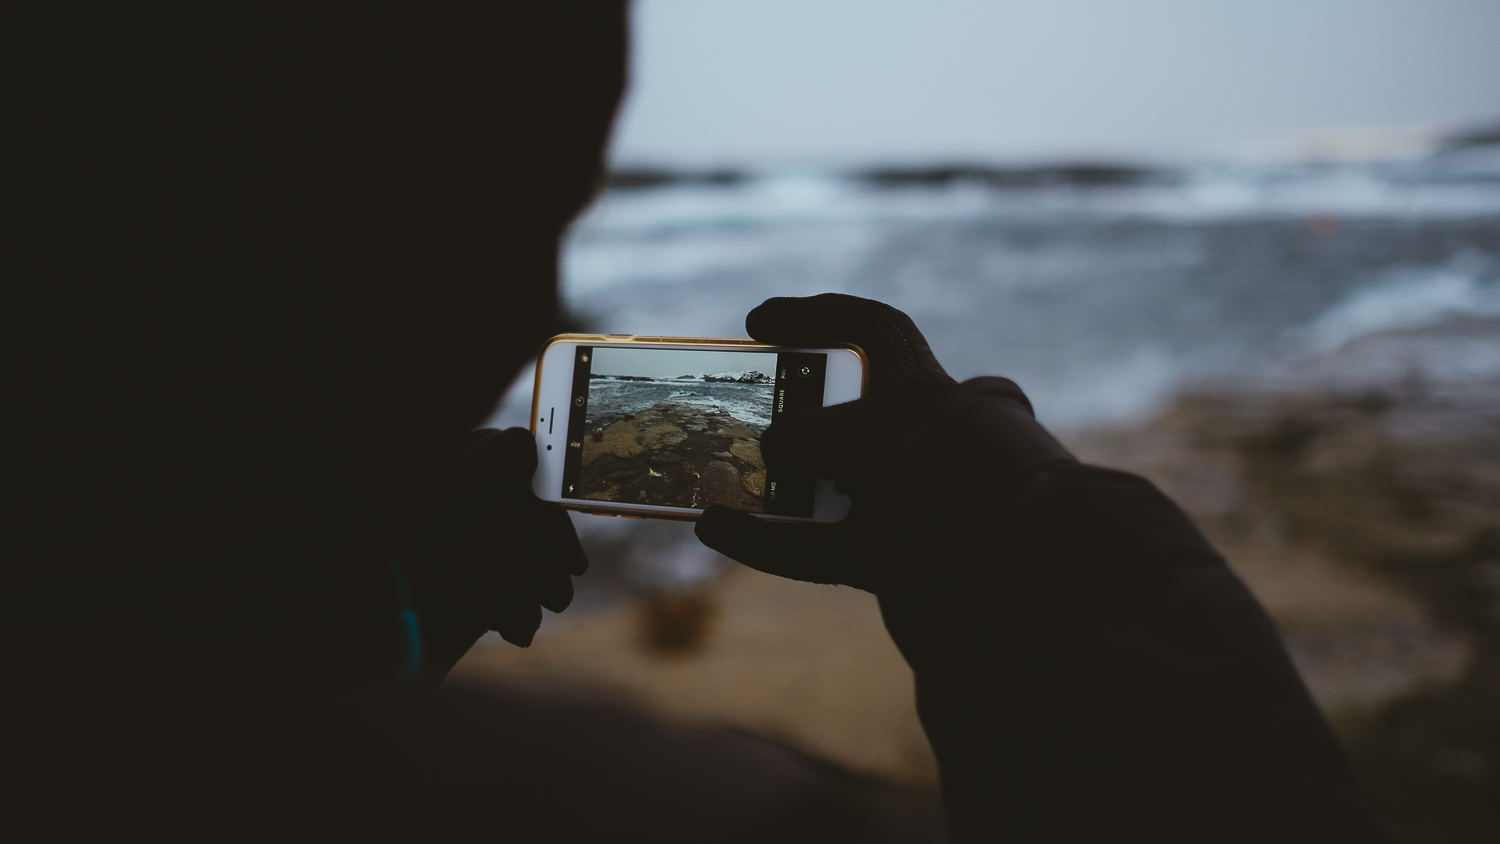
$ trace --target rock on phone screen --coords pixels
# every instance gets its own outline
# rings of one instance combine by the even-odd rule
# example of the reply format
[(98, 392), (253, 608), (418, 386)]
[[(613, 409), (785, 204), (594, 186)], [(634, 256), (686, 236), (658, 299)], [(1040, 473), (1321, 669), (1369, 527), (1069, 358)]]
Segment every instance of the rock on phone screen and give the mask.
[(760, 436), (788, 409), (822, 407), (827, 359), (826, 353), (664, 349), (579, 345), (575, 354), (568, 440), (580, 446), (567, 448), (561, 492), (563, 498), (697, 509), (719, 504), (750, 512), (797, 517), (813, 516), (815, 482), (810, 478), (769, 475), (761, 454)]

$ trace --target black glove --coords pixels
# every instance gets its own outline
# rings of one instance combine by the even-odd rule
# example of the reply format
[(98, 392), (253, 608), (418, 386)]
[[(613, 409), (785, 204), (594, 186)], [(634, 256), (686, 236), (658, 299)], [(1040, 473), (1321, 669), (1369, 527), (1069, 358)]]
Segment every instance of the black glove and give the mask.
[(503, 431), (483, 430), (472, 433), (456, 463), (450, 489), (443, 493), (416, 551), (422, 569), (411, 576), (424, 631), (460, 631), (459, 639), (493, 629), (509, 642), (523, 647), (530, 644), (541, 622), (541, 607), (560, 613), (572, 602), (571, 576), (584, 574), (588, 562), (567, 512), (536, 499), (529, 486), (538, 461), (534, 439), (526, 429), (514, 428)]
[(1029, 401), (1014, 383), (1005, 378), (978, 378), (958, 384), (941, 368), (921, 334), (907, 315), (880, 302), (839, 294), (825, 294), (810, 298), (771, 298), (747, 315), (747, 333), (769, 344), (811, 347), (850, 343), (864, 349), (870, 360), (870, 390), (863, 399), (832, 407), (789, 411), (762, 436), (762, 452), (771, 473), (832, 478), (838, 491), (854, 498), (848, 519), (835, 525), (769, 523), (724, 507), (710, 507), (696, 525), (697, 536), (709, 547), (758, 570), (798, 580), (851, 585), (879, 594), (901, 578), (887, 563), (943, 525), (967, 519), (1005, 496), (1020, 478), (1041, 463), (1072, 458), (1034, 419)]

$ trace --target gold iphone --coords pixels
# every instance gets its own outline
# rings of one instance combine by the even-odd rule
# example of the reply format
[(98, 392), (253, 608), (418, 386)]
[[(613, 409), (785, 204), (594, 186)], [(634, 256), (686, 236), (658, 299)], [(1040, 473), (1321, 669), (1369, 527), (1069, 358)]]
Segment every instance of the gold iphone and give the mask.
[(603, 515), (693, 520), (712, 504), (723, 504), (773, 521), (837, 522), (847, 515), (850, 499), (835, 492), (830, 480), (769, 474), (761, 454), (760, 435), (786, 411), (796, 408), (816, 408), (854, 400), (863, 395), (867, 379), (867, 359), (858, 347), (802, 348), (768, 346), (748, 340), (610, 335), (562, 335), (551, 339), (540, 352), (536, 373), (531, 424), (540, 456), (532, 487), (537, 496), (572, 509)]

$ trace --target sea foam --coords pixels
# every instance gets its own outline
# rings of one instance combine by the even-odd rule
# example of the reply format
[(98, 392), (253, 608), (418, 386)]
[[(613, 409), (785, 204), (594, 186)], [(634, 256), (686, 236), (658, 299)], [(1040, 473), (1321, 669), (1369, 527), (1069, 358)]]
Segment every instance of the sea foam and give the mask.
[(1495, 260), (1478, 251), (1465, 251), (1436, 266), (1388, 271), (1371, 286), (1358, 290), (1319, 317), (1306, 330), (1309, 345), (1316, 351), (1325, 352), (1338, 349), (1361, 337), (1393, 330), (1422, 328), (1457, 318), (1470, 317), (1486, 318), (1500, 316), (1500, 268)]

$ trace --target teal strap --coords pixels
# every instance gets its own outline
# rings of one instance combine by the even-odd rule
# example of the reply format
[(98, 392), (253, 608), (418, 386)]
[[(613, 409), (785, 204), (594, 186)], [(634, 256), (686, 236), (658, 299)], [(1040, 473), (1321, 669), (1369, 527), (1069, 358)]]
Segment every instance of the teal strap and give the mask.
[(398, 670), (403, 679), (413, 682), (420, 682), (422, 678), (423, 650), (421, 627), (417, 613), (412, 609), (406, 575), (400, 560), (392, 560), (391, 565), (392, 578), (395, 583), (399, 605), (397, 620), (404, 632), (404, 645), (400, 654)]

